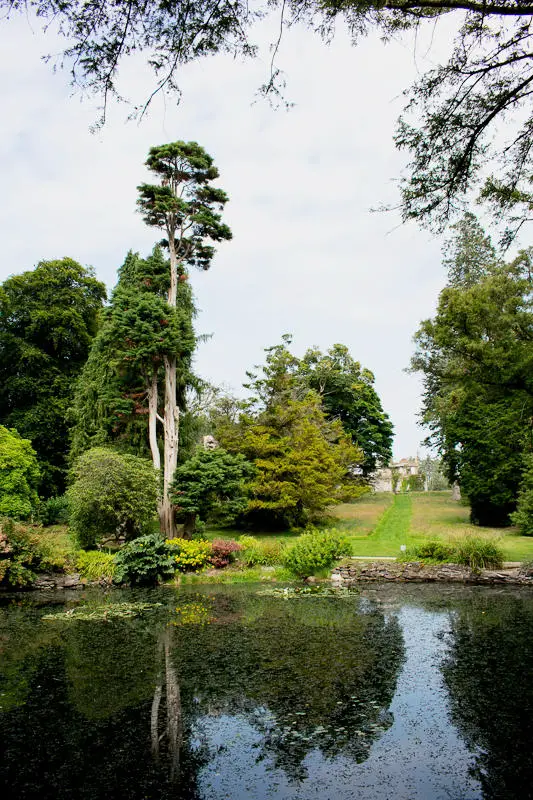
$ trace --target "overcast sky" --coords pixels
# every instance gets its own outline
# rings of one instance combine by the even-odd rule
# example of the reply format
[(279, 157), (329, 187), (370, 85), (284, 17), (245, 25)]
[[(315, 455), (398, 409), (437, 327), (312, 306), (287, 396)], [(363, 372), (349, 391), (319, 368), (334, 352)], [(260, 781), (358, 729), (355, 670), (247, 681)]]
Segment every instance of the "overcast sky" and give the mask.
[[(146, 227), (135, 210), (136, 186), (150, 177), (143, 166), (149, 147), (178, 139), (198, 141), (214, 158), (220, 172), (220, 184), (230, 195), (225, 216), (235, 238), (220, 246), (210, 272), (191, 276), (200, 308), (198, 330), (214, 336), (198, 350), (197, 369), (205, 379), (239, 390), (246, 369), (263, 361), (263, 348), (278, 343), (283, 333), (292, 332), (297, 355), (313, 344), (325, 349), (338, 341), (347, 345), (353, 357), (375, 373), (377, 390), (395, 426), (395, 456), (415, 455), (424, 433), (416, 424), (420, 388), (417, 378), (403, 373), (412, 352), (412, 337), (420, 320), (432, 314), (444, 278), (440, 255), (442, 241), (412, 225), (401, 226), (398, 215), (371, 213), (370, 208), (398, 200), (395, 182), (406, 157), (396, 152), (392, 140), (395, 121), (404, 104), (401, 94), (421, 70), (447, 49), (450, 38), (445, 26), (438, 28), (432, 44), (411, 38), (383, 45), (375, 35), (353, 49), (342, 30), (329, 48), (309, 31), (291, 31), (283, 40), (279, 60), (286, 73), (288, 98), (296, 104), (290, 111), (274, 110), (264, 101), (254, 102), (255, 92), (268, 75), (268, 51), (257, 61), (242, 63), (221, 55), (183, 69), (181, 105), (158, 99), (141, 125), (126, 121), (126, 107), (111, 107), (107, 126), (95, 136), (88, 130), (97, 117), (97, 101), (72, 96), (67, 73), (53, 73), (39, 56), (60, 47), (52, 38), (42, 39), (38, 27), (21, 18), (0, 25), (0, 73), (1, 99), (0, 162), (4, 191), (0, 219), (2, 250), (0, 278), (32, 268), (39, 260), (68, 256), (93, 267), (111, 289), (128, 248), (146, 254), (157, 239), (157, 232)], [(151, 77), (140, 59), (129, 63), (122, 73), (122, 90), (139, 100), (148, 92)]]

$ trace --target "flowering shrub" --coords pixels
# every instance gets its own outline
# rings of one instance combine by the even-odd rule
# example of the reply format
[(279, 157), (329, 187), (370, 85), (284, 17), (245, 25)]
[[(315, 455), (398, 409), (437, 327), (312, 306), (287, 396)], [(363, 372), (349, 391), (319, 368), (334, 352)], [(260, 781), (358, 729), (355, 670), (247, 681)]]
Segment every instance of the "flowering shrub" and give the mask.
[(210, 558), (210, 563), (217, 568), (222, 568), (228, 566), (230, 562), (234, 561), (236, 553), (242, 550), (242, 546), (234, 540), (215, 539), (212, 543), (212, 554)]
[(205, 540), (188, 540), (179, 538), (167, 539), (166, 542), (175, 563), (175, 568), (182, 572), (199, 570), (206, 566), (210, 562), (210, 558), (212, 553), (212, 546), (210, 542)]
[(352, 548), (350, 540), (338, 531), (334, 529), (324, 533), (312, 528), (311, 531), (299, 537), (295, 544), (285, 551), (283, 559), (284, 565), (292, 572), (299, 577), (305, 578), (322, 569), (330, 568), (341, 556), (351, 554)]

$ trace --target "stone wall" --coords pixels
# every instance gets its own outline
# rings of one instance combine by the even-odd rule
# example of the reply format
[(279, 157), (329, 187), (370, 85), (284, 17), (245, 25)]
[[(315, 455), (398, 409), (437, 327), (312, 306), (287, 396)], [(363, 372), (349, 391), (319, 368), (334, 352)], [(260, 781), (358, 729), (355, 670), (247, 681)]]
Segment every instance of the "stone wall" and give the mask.
[(533, 570), (519, 567), (497, 570), (483, 570), (477, 572), (465, 567), (453, 564), (433, 565), (425, 565), (419, 562), (400, 563), (396, 562), (388, 562), (358, 563), (353, 561), (342, 564), (332, 572), (332, 582), (338, 585), (351, 586), (361, 582), (371, 581), (394, 582), (453, 582), (467, 584), (496, 584), (533, 585)]

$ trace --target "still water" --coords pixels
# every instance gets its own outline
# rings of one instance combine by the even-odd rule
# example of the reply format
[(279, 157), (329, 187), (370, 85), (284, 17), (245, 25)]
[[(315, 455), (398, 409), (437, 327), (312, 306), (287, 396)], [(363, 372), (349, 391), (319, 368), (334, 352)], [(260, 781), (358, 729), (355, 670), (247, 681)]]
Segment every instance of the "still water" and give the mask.
[[(261, 594), (262, 587), (206, 587), (202, 589), (24, 595), (3, 598), (0, 607), (0, 797), (49, 799), (208, 800), (353, 800), (462, 800), (533, 797), (533, 593), (521, 590), (422, 586), (365, 587), (357, 597), (288, 599)], [(115, 619), (101, 611), (125, 602), (160, 603), (136, 619)], [(89, 619), (45, 618), (81, 605), (87, 610)]]

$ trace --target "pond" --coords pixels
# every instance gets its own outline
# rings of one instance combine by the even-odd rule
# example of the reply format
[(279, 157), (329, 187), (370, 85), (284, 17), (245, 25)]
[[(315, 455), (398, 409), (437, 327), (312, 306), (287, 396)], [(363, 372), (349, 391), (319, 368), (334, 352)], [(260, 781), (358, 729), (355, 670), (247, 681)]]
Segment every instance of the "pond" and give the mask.
[[(262, 587), (193, 587), (183, 592), (174, 589), (17, 595), (3, 598), (0, 607), (0, 793), (3, 798), (155, 800), (283, 799), (322, 800), (525, 798), (533, 797), (533, 593), (524, 590), (474, 587), (375, 585), (354, 596), (290, 598), (262, 594)], [(118, 603), (150, 603), (138, 617), (123, 616)]]

